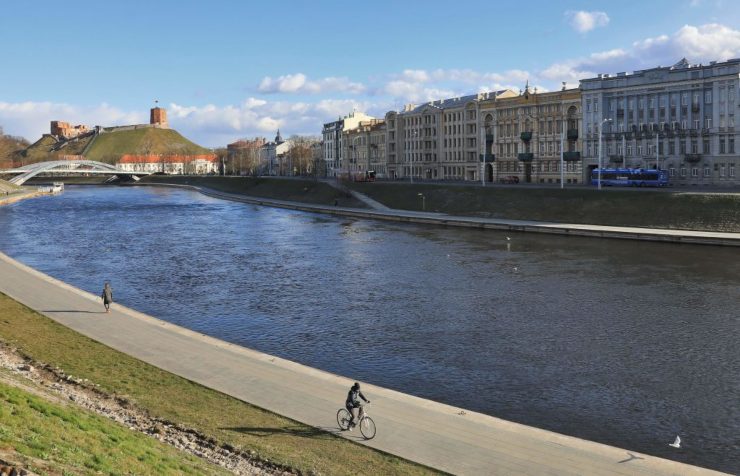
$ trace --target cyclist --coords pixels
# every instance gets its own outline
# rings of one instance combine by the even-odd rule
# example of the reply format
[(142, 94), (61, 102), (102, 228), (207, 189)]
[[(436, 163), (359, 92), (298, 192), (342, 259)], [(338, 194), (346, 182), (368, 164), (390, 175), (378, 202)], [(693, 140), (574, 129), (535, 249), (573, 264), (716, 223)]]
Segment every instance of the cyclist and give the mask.
[(358, 418), (359, 409), (361, 406), (360, 398), (367, 403), (371, 402), (364, 396), (360, 390), (360, 384), (356, 381), (348, 393), (345, 405), (350, 414), (350, 421), (348, 424), (348, 429), (350, 430), (357, 424), (353, 422)]

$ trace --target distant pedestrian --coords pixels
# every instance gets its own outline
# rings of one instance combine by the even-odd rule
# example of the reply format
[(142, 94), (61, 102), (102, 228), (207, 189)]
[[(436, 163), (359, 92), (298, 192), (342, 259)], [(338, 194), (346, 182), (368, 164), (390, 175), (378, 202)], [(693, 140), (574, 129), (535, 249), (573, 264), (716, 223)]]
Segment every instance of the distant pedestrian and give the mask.
[(335, 199), (334, 202), (334, 206), (338, 206), (338, 199)]
[(113, 296), (112, 289), (110, 283), (106, 280), (101, 296), (106, 310), (106, 314), (110, 312), (110, 305), (113, 301)]

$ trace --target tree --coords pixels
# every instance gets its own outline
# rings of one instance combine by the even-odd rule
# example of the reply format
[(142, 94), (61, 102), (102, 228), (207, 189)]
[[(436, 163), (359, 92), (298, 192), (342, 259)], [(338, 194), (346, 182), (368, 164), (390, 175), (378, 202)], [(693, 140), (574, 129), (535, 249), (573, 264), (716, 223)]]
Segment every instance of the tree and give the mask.
[(288, 139), (290, 145), (290, 149), (288, 153), (292, 169), (289, 173), (295, 171), (300, 175), (309, 175), (315, 171), (314, 152), (314, 145), (320, 141), (319, 137), (311, 136), (304, 136), (294, 135)]

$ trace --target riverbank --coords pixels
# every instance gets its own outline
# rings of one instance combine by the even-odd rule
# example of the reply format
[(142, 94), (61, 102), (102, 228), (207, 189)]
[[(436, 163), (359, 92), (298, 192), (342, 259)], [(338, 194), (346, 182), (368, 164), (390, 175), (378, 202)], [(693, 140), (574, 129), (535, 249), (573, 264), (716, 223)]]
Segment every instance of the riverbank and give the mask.
[[(53, 346), (38, 339), (39, 332), (27, 325), (23, 319), (16, 322), (0, 319), (0, 334), (13, 333), (15, 340), (36, 353), (50, 356), (48, 362), (63, 361), (79, 375), (94, 373), (104, 390), (111, 385), (136, 392), (138, 386), (131, 383), (143, 365), (136, 357), (186, 378), (176, 394), (166, 392), (171, 380), (181, 378), (156, 369), (137, 395), (126, 394), (129, 400), (165, 411), (178, 422), (206, 419), (215, 434), (233, 438), (251, 438), (275, 451), (284, 449), (283, 438), (295, 438), (302, 451), (328, 442), (348, 445), (345, 455), (326, 447), (312, 459), (309, 452), (297, 462), (316, 472), (337, 474), (356, 473), (404, 474), (426, 470), (414, 466), (400, 467), (397, 460), (380, 453), (371, 453), (388, 459), (353, 467), (347, 466), (366, 450), (331, 435), (329, 431), (336, 431), (335, 413), (351, 380), (210, 338), (116, 305), (111, 314), (100, 313), (100, 302), (96, 297), (37, 272), (3, 256), (0, 260), (0, 290), (39, 310), (56, 321), (135, 358), (120, 356), (115, 360), (104, 357), (110, 349), (87, 339), (67, 341), (73, 331), (47, 319), (40, 335), (58, 339)], [(456, 474), (499, 474), (552, 472), (559, 474), (717, 474), (708, 470), (536, 429), (366, 384), (363, 388), (373, 401), (371, 413), (378, 425), (378, 436), (366, 444)], [(282, 428), (266, 427), (219, 403), (222, 399), (238, 404), (237, 398), (295, 419)], [(321, 470), (318, 462), (328, 459), (333, 462), (341, 462), (339, 471)], [(184, 398), (191, 403), (193, 412), (179, 413), (177, 407)], [(223, 391), (210, 399), (203, 399), (205, 387)], [(357, 440), (357, 434), (342, 435)], [(295, 420), (303, 421), (307, 427), (297, 424)]]
[[(0, 294), (0, 338), (4, 343), (4, 349), (15, 348), (22, 357), (24, 365), (30, 366), (26, 374), (34, 372), (39, 380), (58, 386), (57, 393), (69, 399), (72, 394), (77, 402), (87, 402), (86, 408), (114, 419), (137, 431), (173, 445), (177, 448), (211, 461), (239, 474), (282, 474), (287, 471), (305, 474), (345, 474), (348, 470), (354, 474), (429, 474), (433, 471), (353, 443), (246, 403), (135, 359), (80, 334)], [(86, 320), (117, 319), (115, 307), (112, 315), (91, 311), (80, 311)], [(45, 380), (38, 372), (47, 374)], [(0, 433), (0, 441), (6, 441)]]
[(419, 212), (385, 208), (378, 210), (332, 206), (294, 201), (267, 199), (246, 195), (242, 192), (228, 193), (201, 186), (161, 182), (147, 182), (134, 184), (144, 186), (168, 186), (192, 189), (211, 197), (253, 204), (350, 217), (422, 224), (496, 230), (512, 232), (530, 232), (557, 235), (623, 239), (683, 244), (694, 244), (728, 246), (740, 246), (740, 233), (648, 228), (593, 225), (583, 225), (575, 223), (555, 223), (519, 220), (496, 219), (448, 215), (430, 212)]
[[(340, 189), (355, 190), (392, 209), (419, 212), (423, 211), (458, 217), (463, 217), (625, 227), (740, 233), (740, 194), (684, 191), (606, 188), (602, 192), (590, 187), (550, 188), (491, 185), (487, 186), (431, 183), (379, 182), (370, 183), (356, 182), (341, 183), (338, 190), (329, 185), (329, 181), (314, 181), (309, 179), (268, 177), (261, 178), (241, 177), (187, 177), (158, 175), (146, 177), (140, 183), (162, 183), (183, 184), (206, 187), (214, 190), (263, 198), (321, 205), (334, 205), (334, 198), (339, 199), (339, 206), (358, 208), (358, 203), (342, 199), (348, 197)], [(316, 193), (312, 187), (321, 187), (322, 193)]]
[(0, 206), (7, 205), (26, 199), (30, 198), (34, 198), (46, 194), (38, 191), (25, 190), (17, 192), (6, 195), (0, 195)]

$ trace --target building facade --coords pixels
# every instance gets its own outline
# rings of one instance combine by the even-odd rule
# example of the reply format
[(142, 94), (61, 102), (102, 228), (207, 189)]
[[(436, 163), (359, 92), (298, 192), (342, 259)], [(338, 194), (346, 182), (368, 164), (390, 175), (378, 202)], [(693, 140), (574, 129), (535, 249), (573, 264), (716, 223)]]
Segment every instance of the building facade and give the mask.
[(371, 120), (360, 121), (355, 128), (345, 130), (342, 135), (342, 144), (344, 149), (342, 153), (342, 164), (345, 168), (338, 171), (337, 175), (353, 178), (371, 171), (379, 178), (387, 177), (386, 140), (386, 122), (382, 119), (369, 119)]
[[(683, 59), (671, 67), (661, 67), (629, 73), (603, 74), (595, 78), (580, 80), (585, 129), (585, 163), (589, 170), (597, 168), (600, 161), (604, 167), (657, 168), (668, 170), (670, 182), (676, 185), (739, 185), (736, 169), (740, 164), (740, 157), (736, 149), (737, 135), (735, 120), (739, 105), (740, 59), (711, 63), (707, 65), (692, 65)], [(599, 150), (599, 138), (603, 146)]]
[(278, 130), (274, 141), (264, 144), (261, 149), (262, 153), (261, 158), (265, 172), (269, 175), (288, 175), (287, 155), (290, 149), (290, 143), (284, 140)]
[(209, 175), (218, 173), (219, 169), (218, 157), (214, 154), (192, 155), (185, 156), (173, 155), (135, 155), (125, 154), (114, 164), (120, 169), (132, 172), (140, 172), (174, 174)]
[(323, 156), (327, 175), (333, 177), (337, 176), (340, 172), (347, 169), (347, 164), (344, 160), (344, 152), (346, 148), (343, 142), (343, 133), (357, 127), (361, 121), (367, 121), (374, 120), (375, 118), (361, 112), (354, 111), (346, 116), (335, 121), (324, 124), (322, 130)]
[(262, 149), (267, 143), (266, 139), (262, 137), (257, 137), (253, 139), (243, 139), (227, 145), (227, 160), (232, 173), (240, 175), (255, 175), (265, 173), (265, 164), (262, 160)]
[(538, 93), (527, 85), (522, 94), (485, 100), (481, 103), (481, 112), (483, 129), (485, 174), (488, 181), (552, 184), (563, 182), (567, 184), (583, 183), (586, 176), (582, 165), (581, 116), (581, 95), (579, 89), (564, 89), (556, 92)]

